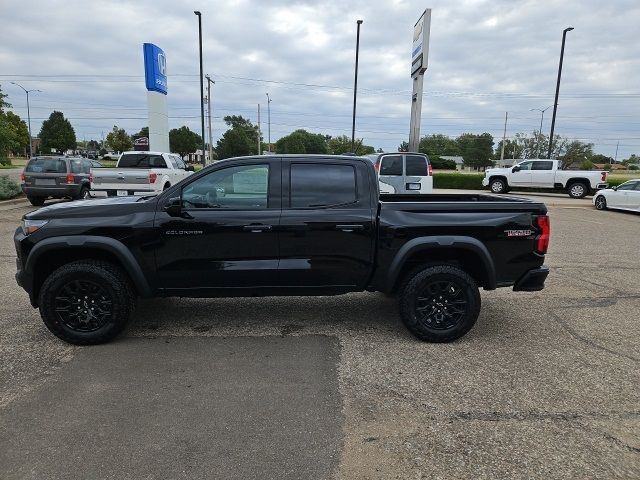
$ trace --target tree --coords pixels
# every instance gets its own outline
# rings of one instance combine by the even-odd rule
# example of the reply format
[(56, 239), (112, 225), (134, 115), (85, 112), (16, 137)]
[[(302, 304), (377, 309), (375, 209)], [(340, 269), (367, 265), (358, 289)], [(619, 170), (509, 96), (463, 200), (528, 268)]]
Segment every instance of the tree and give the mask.
[(559, 158), (563, 161), (563, 168), (569, 168), (577, 164), (581, 165), (587, 161), (589, 161), (593, 155), (593, 143), (585, 143), (578, 140), (573, 140), (568, 144), (564, 155)]
[(345, 135), (333, 137), (328, 141), (328, 147), (329, 153), (336, 155), (347, 153), (353, 153), (357, 155), (364, 155), (374, 153), (376, 152), (374, 147), (363, 144), (363, 139), (355, 139), (354, 147), (352, 147), (351, 139)]
[(98, 141), (92, 139), (87, 142), (87, 149), (93, 151), (93, 150), (97, 151), (100, 147), (100, 145)]
[(117, 152), (123, 152), (131, 149), (133, 144), (130, 136), (126, 132), (123, 128), (118, 128), (115, 124), (112, 131), (108, 133), (106, 138), (106, 142), (110, 149)]
[(76, 137), (75, 132), (69, 121), (64, 116), (62, 112), (56, 111), (51, 113), (48, 119), (44, 121), (39, 135), (41, 142), (42, 150), (49, 151), (52, 149), (61, 154), (67, 150), (76, 148)]
[(409, 145), (407, 141), (403, 141), (398, 147), (398, 152), (408, 152), (409, 148)]
[(237, 156), (241, 156), (257, 154), (258, 131), (257, 126), (253, 125), (249, 120), (239, 116), (224, 116), (224, 121), (230, 128), (224, 133), (222, 137), (217, 143), (216, 151), (219, 159), (223, 159)]
[(589, 160), (594, 164), (610, 164), (614, 162), (614, 159), (605, 155), (601, 154), (594, 154)]
[(493, 145), (494, 143), (492, 135), (488, 133), (476, 134), (467, 133), (459, 136), (456, 140), (457, 145), (460, 150), (465, 165), (476, 168), (481, 168), (493, 165), (491, 158), (493, 151)]
[(456, 141), (443, 134), (433, 134), (422, 138), (419, 143), (418, 151), (426, 154), (430, 156), (458, 156), (461, 154), (460, 149)]
[(182, 127), (170, 130), (169, 135), (170, 151), (179, 153), (181, 157), (183, 157), (188, 154), (196, 151), (202, 142), (202, 137), (196, 133), (192, 131), (186, 126), (182, 126)]
[(140, 131), (133, 135), (133, 137), (149, 137), (149, 129), (146, 125), (145, 127), (142, 127)]
[(327, 145), (327, 141), (324, 135), (310, 133), (303, 129), (299, 129), (286, 136), (280, 138), (276, 143), (276, 153), (296, 153), (319, 154), (326, 154), (328, 150)]
[(4, 114), (11, 130), (10, 137), (10, 150), (15, 155), (23, 155), (29, 146), (29, 133), (27, 125), (20, 117), (11, 111), (8, 111)]

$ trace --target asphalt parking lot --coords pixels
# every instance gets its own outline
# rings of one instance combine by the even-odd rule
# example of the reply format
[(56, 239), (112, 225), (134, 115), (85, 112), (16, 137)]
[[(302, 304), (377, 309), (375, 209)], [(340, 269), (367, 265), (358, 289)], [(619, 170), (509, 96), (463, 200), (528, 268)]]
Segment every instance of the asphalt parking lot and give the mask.
[(133, 324), (117, 342), (97, 347), (71, 347), (51, 335), (14, 281), (15, 263), (12, 236), (21, 216), (32, 208), (20, 204), (0, 206), (0, 458), (0, 478), (184, 478), (495, 479), (640, 478), (640, 215), (595, 211), (586, 201), (550, 207), (552, 238), (547, 264), (552, 269), (544, 292), (518, 294), (505, 289), (482, 293), (483, 308), (477, 325), (466, 337), (452, 344), (428, 344), (415, 341), (400, 324), (395, 301), (376, 293), (314, 298), (160, 299), (140, 301)]

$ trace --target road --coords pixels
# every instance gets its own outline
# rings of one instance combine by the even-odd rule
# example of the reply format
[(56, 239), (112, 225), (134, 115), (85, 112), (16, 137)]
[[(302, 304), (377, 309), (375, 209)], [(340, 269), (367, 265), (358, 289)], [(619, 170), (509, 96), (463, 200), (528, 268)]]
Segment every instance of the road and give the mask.
[(545, 291), (529, 294), (500, 290), (482, 293), (483, 309), (476, 328), (457, 343), (437, 345), (418, 342), (400, 325), (395, 300), (370, 293), (318, 298), (160, 299), (140, 301), (133, 324), (117, 342), (97, 347), (72, 347), (52, 337), (13, 280), (15, 261), (11, 237), (21, 215), (31, 209), (20, 205), (0, 205), (0, 288), (3, 293), (0, 320), (0, 478), (165, 478), (512, 479), (640, 478), (640, 292), (640, 258), (638, 254), (640, 215), (562, 206), (550, 208), (553, 232), (548, 263), (552, 270)]

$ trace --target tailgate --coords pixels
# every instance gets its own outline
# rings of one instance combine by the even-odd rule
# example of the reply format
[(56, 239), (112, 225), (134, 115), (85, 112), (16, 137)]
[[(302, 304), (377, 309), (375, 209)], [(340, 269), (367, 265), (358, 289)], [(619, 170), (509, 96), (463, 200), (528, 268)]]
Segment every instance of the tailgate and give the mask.
[(97, 190), (150, 190), (149, 175), (149, 169), (139, 169), (97, 168), (91, 170), (92, 179), (91, 184), (92, 189)]

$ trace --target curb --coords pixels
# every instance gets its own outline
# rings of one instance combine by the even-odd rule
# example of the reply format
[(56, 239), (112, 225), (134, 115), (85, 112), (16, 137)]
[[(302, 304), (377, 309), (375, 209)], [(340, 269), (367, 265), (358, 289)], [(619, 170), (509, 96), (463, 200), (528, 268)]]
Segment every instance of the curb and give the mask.
[(27, 201), (26, 197), (22, 195), (18, 197), (13, 199), (0, 201), (0, 207), (5, 206), (7, 206), (19, 204)]

